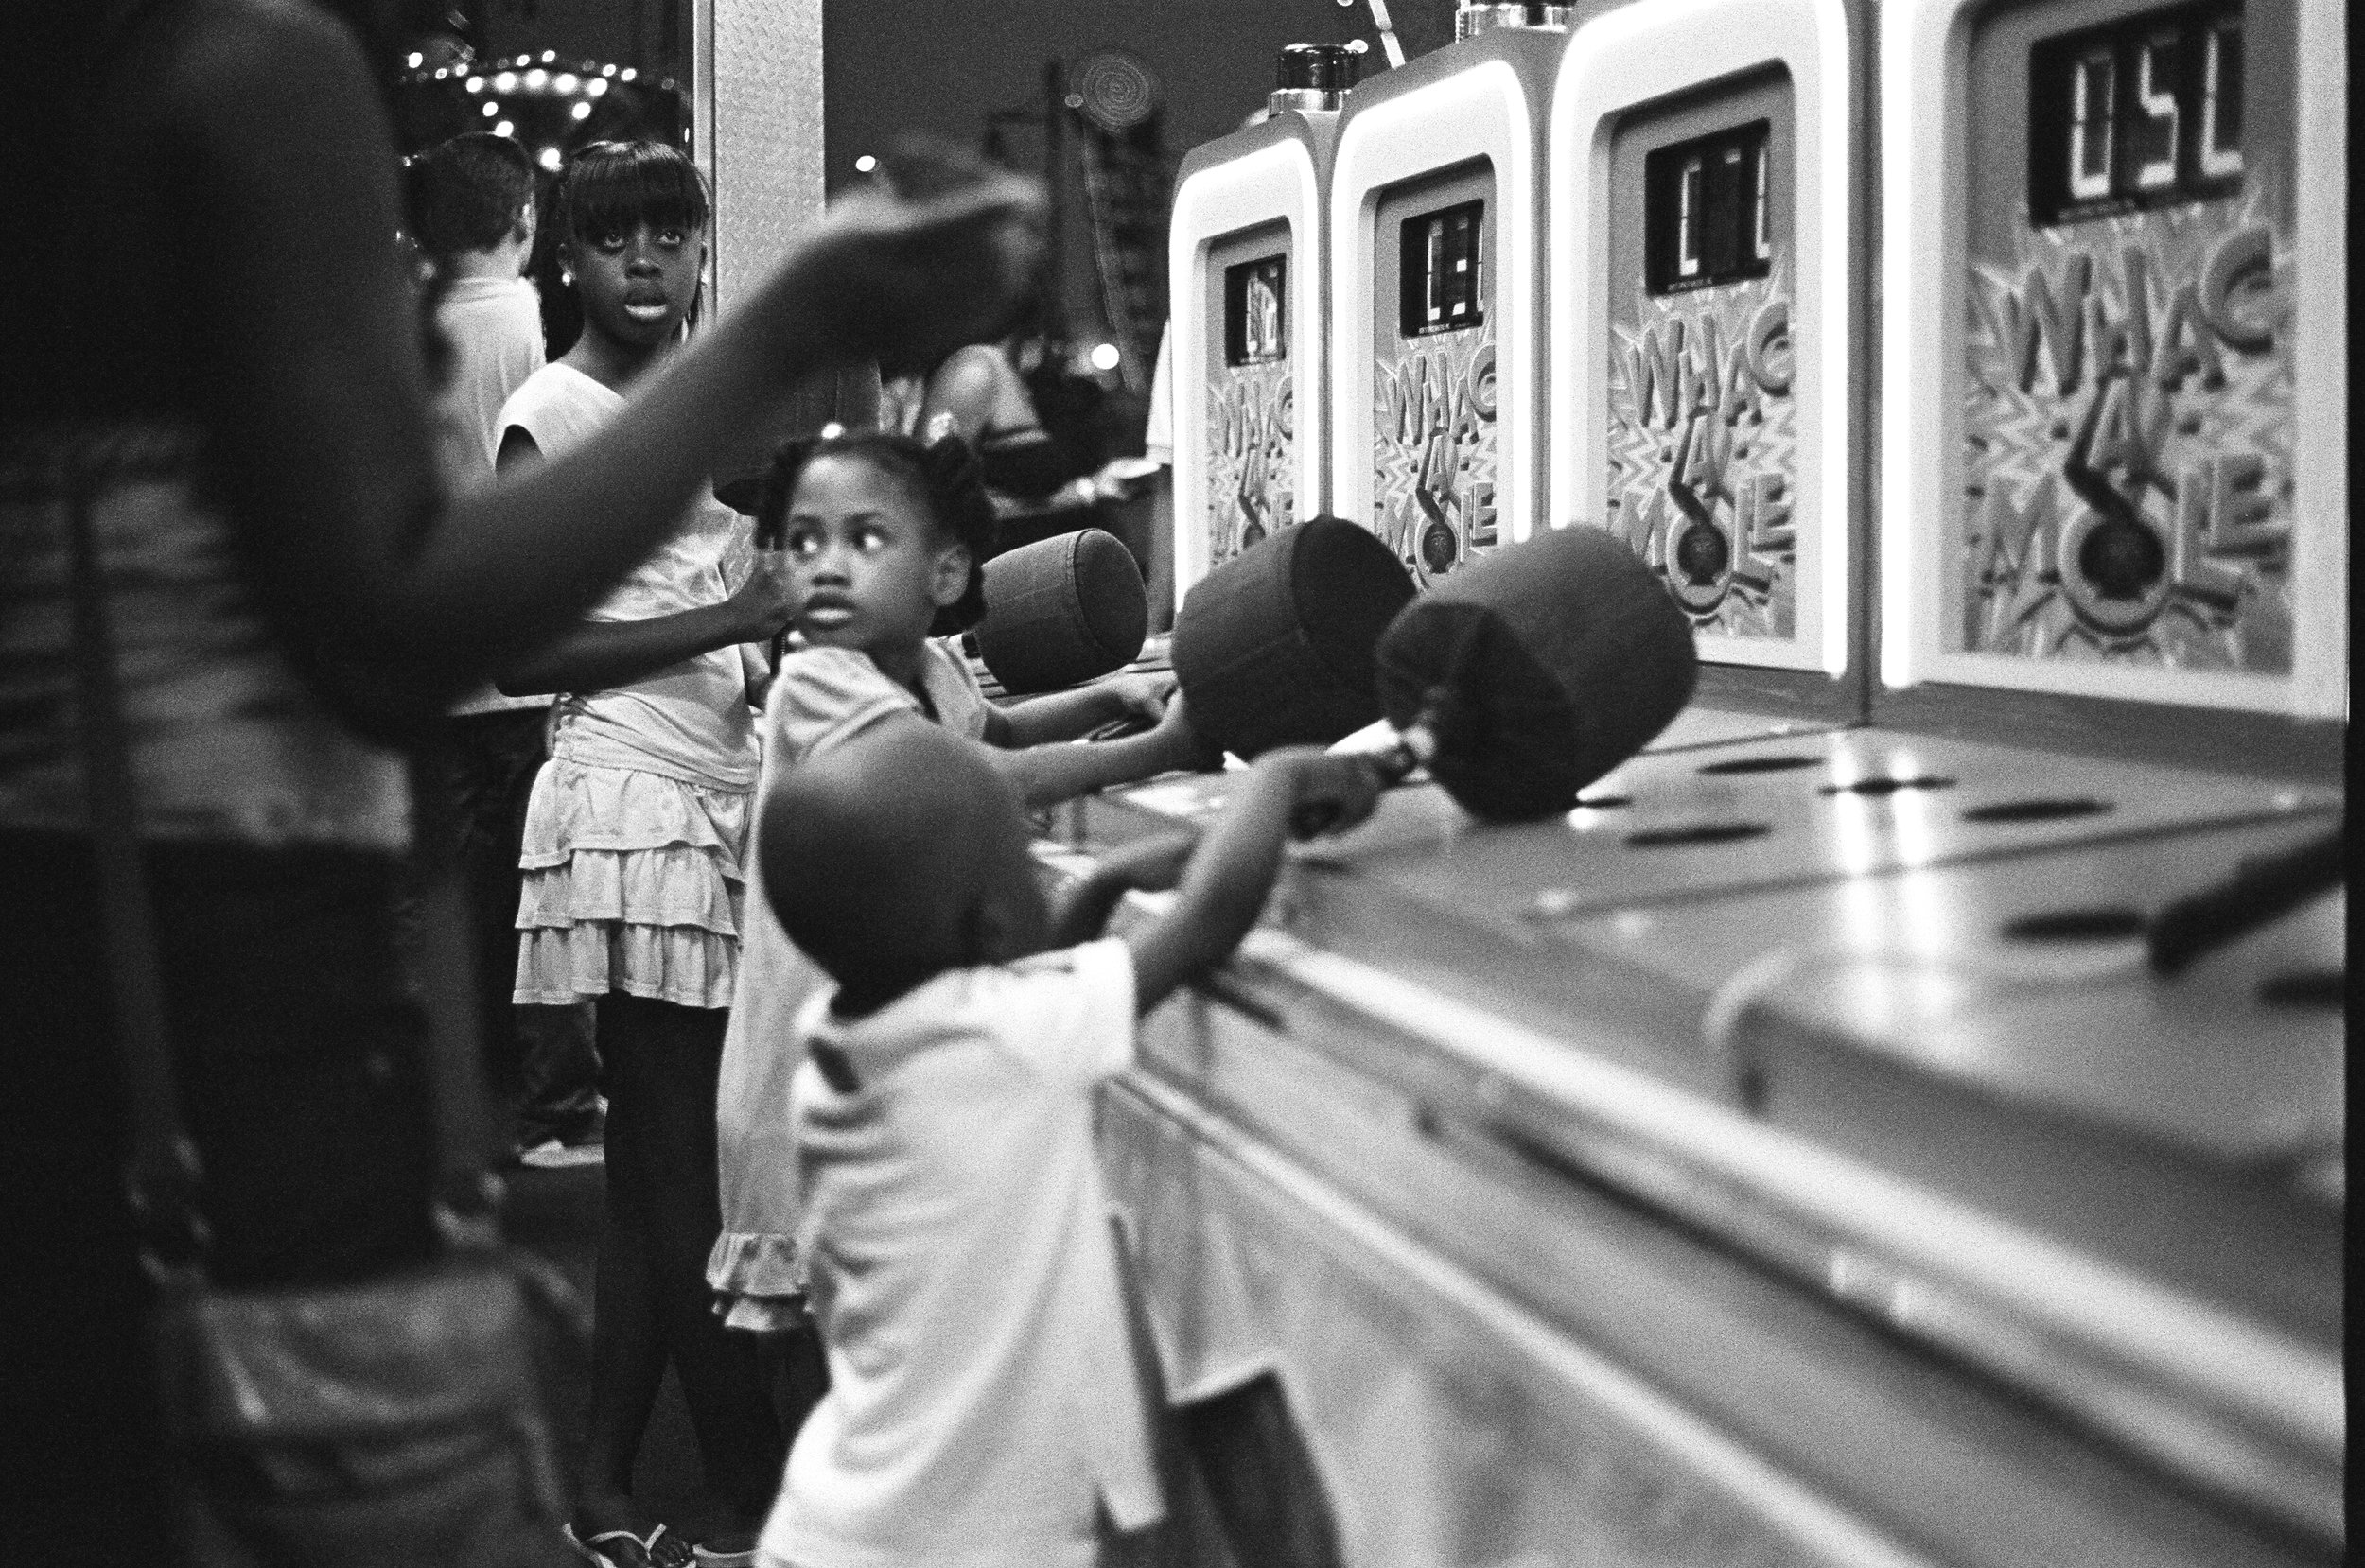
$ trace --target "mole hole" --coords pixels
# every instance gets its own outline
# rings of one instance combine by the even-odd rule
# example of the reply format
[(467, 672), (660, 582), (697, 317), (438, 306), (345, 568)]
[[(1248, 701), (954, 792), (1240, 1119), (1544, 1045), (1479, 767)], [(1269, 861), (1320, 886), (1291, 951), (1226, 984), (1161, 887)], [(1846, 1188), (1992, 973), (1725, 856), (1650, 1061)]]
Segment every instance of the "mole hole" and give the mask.
[(1920, 776), (1917, 777), (1870, 777), (1849, 783), (1825, 786), (1820, 793), (1826, 795), (1850, 794), (1880, 797), (1906, 791), (1953, 788), (1956, 782), (1953, 778), (1939, 776)]
[(1579, 796), (1575, 803), (1577, 809), (1608, 810), (1627, 807), (1632, 804), (1632, 796), (1620, 794), (1607, 794), (1597, 796)]
[(1821, 759), (1812, 756), (1781, 755), (1775, 756), (1740, 758), (1703, 765), (1697, 771), (1703, 775), (1743, 775), (1791, 771), (1818, 765)]
[(1453, 566), (1459, 552), (1458, 543), (1452, 529), (1444, 523), (1433, 521), (1423, 531), (1420, 547), (1423, 561), (1430, 572), (1443, 574)]
[(1993, 804), (1969, 809), (1963, 814), (1966, 820), (1983, 823), (2010, 823), (2036, 822), (2073, 818), (2104, 813), (2113, 809), (2112, 803), (2087, 797), (2040, 797)]
[(2140, 936), (2146, 930), (2146, 919), (2139, 911), (2120, 906), (2055, 911), (2020, 917), (2005, 924), (2001, 932), (2006, 939), (2031, 941), (2077, 941), (2118, 940)]
[(2261, 983), (2257, 992), (2259, 1002), (2273, 1006), (2337, 1009), (2345, 1006), (2345, 972), (2340, 970), (2300, 970), (2271, 976)]
[(1714, 526), (1695, 521), (1683, 531), (1676, 547), (1676, 564), (1688, 584), (1701, 587), (1712, 586), (1729, 565), (1730, 548), (1722, 531)]
[(1716, 822), (1664, 828), (1641, 830), (1628, 835), (1625, 842), (1630, 847), (1643, 848), (1718, 844), (1754, 838), (1771, 831), (1768, 824), (1746, 822)]
[(2166, 568), (2165, 550), (2152, 530), (2124, 518), (2111, 518), (2093, 530), (2081, 544), (2077, 559), (2079, 569), (2105, 599), (2126, 601), (2140, 600), (2159, 580)]

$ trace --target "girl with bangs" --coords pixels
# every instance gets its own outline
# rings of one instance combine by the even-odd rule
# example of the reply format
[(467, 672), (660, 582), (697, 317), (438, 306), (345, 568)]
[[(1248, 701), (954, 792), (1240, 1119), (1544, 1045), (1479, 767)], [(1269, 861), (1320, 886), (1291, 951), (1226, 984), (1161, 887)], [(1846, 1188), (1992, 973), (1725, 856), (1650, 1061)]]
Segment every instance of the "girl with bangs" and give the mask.
[[(503, 691), (557, 694), (551, 756), (534, 781), (524, 836), (516, 1002), (550, 1005), (594, 998), (606, 1095), (606, 1225), (597, 1265), (590, 1430), (572, 1533), (586, 1557), (613, 1568), (689, 1561), (692, 1548), (634, 1507), (633, 1463), (668, 1360), (679, 1375), (710, 1488), (750, 1539), (770, 1500), (786, 1448), (754, 1350), (713, 1315), (703, 1267), (720, 1228), (716, 1152), (717, 1075), (739, 954), (745, 847), (760, 754), (752, 719), (770, 674), (764, 645), (789, 622), (789, 601), (776, 565), (760, 557), (734, 588), (726, 568), (748, 558), (745, 519), (702, 492), (671, 536), (575, 629), (503, 672)], [(586, 147), (564, 169), (552, 200), (561, 273), (583, 307), (577, 344), (522, 385), (503, 408), (498, 465), (506, 472), (597, 441), (633, 386), (678, 350), (698, 300), (709, 207), (698, 173), (683, 153), (657, 142)]]

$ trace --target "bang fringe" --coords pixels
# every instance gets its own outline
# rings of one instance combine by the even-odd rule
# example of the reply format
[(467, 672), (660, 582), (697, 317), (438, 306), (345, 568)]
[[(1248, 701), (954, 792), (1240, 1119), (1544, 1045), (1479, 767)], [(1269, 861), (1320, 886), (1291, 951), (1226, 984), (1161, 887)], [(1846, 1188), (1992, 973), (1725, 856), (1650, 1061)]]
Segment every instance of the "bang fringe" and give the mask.
[(705, 228), (710, 210), (702, 177), (687, 158), (664, 144), (642, 143), (616, 148), (593, 148), (581, 152), (563, 176), (559, 195), (559, 229), (566, 236), (581, 242), (609, 232), (629, 231), (644, 222), (654, 227)]

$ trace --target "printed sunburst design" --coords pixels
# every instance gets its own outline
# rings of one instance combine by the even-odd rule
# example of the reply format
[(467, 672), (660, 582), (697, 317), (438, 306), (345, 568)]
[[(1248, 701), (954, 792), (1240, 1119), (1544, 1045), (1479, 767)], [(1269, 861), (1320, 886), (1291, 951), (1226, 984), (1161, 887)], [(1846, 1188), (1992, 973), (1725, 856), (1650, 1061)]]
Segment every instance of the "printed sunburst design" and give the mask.
[(1218, 566), (1261, 538), (1297, 521), (1294, 489), (1295, 470), (1288, 422), (1291, 378), (1286, 364), (1240, 367), (1208, 385), (1206, 454), (1209, 567)]
[[(1496, 483), (1499, 398), (1481, 412), (1466, 396), (1474, 367), (1482, 357), (1491, 364), (1496, 351), (1493, 322), (1479, 327), (1409, 341), (1395, 360), (1381, 359), (1374, 365), (1373, 529), (1424, 585), (1438, 575), (1422, 557), (1422, 534), (1431, 520), (1445, 520), (1460, 543), (1449, 571), (1498, 543), (1492, 508), (1481, 506), (1480, 492)], [(1442, 388), (1448, 397), (1445, 425), (1431, 425), (1409, 441), (1400, 439), (1396, 410), (1415, 394), (1415, 377), (1425, 377), (1431, 399)]]
[[(2293, 610), (2288, 541), (2293, 516), (2292, 379), (2286, 322), (2259, 352), (2216, 343), (2223, 385), (2205, 389), (2196, 375), (2167, 392), (2150, 375), (2095, 376), (2090, 331), (2081, 340), (2082, 372), (2070, 393), (2059, 393), (2050, 345), (2038, 351), (2038, 371), (2025, 391), (1998, 328), (2035, 269), (2058, 297), (2076, 253), (2092, 258), (2089, 291), (2113, 324), (2129, 320), (2129, 251), (2143, 253), (2146, 315), (2156, 342), (2177, 287), (2199, 279), (2213, 248), (2230, 232), (2256, 226), (2272, 235), (2268, 290), (2287, 308), (2294, 249), (2269, 180), (2253, 175), (2241, 196), (2171, 209), (2124, 214), (2042, 230), (2019, 222), (2016, 253), (2004, 266), (1974, 256), (1966, 298), (1963, 505), (1950, 531), (1951, 647), (2058, 662), (2107, 662), (2286, 674), (2291, 668)], [(2051, 526), (2057, 540), (2094, 514), (2065, 479), (2076, 437), (2114, 385), (2123, 399), (2140, 386), (2146, 421), (2164, 419), (2156, 453), (2139, 475), (2125, 462), (2101, 467), (2102, 476), (2155, 533), (2171, 562), (2177, 549), (2181, 488), (2204, 460), (2255, 456), (2269, 513), (2234, 549), (2203, 549), (2199, 571), (2232, 591), (2202, 595), (2171, 585), (2154, 615), (2138, 626), (2111, 628), (2080, 614), (2062, 579), (2076, 564), (2057, 558), (1998, 566), (1985, 528), (1994, 497), (2014, 516)]]
[[(1682, 322), (1686, 356), (1694, 356), (1709, 327), (1727, 364), (1761, 308), (1770, 300), (1792, 301), (1791, 262), (1779, 257), (1767, 277), (1656, 297), (1636, 284), (1633, 327), (1613, 321), (1608, 381), (1607, 494), (1600, 499), (1603, 522), (1665, 574), (1677, 569), (1665, 557), (1663, 525), (1642, 535), (1643, 519), (1655, 496), (1663, 509), (1685, 420), (1665, 425), (1641, 409), (1635, 368), (1649, 336)], [(1741, 539), (1738, 526), (1741, 488), (1757, 473), (1778, 475), (1795, 497), (1796, 450), (1795, 384), (1783, 394), (1761, 393), (1724, 421), (1732, 442), (1730, 455), (1712, 495), (1703, 497), (1737, 556), (1750, 548), (1770, 568), (1762, 587), (1737, 579), (1711, 609), (1690, 609), (1694, 626), (1705, 632), (1746, 639), (1791, 639), (1796, 635), (1797, 557), (1794, 531), (1771, 541)], [(1795, 320), (1784, 330), (1780, 359), (1796, 377)], [(1731, 373), (1721, 366), (1714, 383)]]

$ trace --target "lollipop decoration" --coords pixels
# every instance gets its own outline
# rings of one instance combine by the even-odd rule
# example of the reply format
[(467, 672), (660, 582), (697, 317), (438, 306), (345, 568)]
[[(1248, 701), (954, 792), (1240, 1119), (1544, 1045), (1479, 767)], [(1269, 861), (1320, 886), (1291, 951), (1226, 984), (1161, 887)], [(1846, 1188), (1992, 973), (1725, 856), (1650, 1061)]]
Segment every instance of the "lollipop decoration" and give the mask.
[(1159, 109), (1163, 94), (1158, 78), (1140, 60), (1122, 51), (1105, 51), (1087, 57), (1075, 67), (1068, 102), (1102, 129), (1113, 134), (1129, 131), (1147, 120)]

